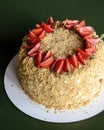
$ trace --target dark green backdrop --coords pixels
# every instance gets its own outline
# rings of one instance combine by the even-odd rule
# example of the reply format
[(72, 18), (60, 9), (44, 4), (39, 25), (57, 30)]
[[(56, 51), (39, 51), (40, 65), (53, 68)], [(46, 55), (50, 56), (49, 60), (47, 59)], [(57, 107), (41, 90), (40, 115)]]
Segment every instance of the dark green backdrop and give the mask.
[(20, 111), (11, 103), (6, 94), (4, 89), (3, 80), (4, 72), (8, 64), (11, 59), (18, 51), (19, 47), (21, 44), (21, 40), (24, 35), (28, 32), (28, 28), (32, 28), (35, 24), (41, 22), (39, 21), (46, 20), (49, 16), (53, 16), (56, 20), (62, 20), (67, 17), (67, 18), (74, 19), (81, 19), (79, 20), (85, 19), (88, 25), (92, 25), (95, 29), (98, 34), (104, 33), (104, 14), (103, 16), (104, 8), (104, 0), (0, 0), (0, 130), (19, 130), (17, 129), (24, 130), (39, 130), (43, 129), (48, 130), (70, 130), (68, 129), (75, 130), (90, 130), (94, 129), (95, 130), (104, 129), (104, 112), (103, 112), (92, 118), (87, 120), (75, 123), (59, 124), (43, 122), (36, 119), (34, 119), (26, 115)]

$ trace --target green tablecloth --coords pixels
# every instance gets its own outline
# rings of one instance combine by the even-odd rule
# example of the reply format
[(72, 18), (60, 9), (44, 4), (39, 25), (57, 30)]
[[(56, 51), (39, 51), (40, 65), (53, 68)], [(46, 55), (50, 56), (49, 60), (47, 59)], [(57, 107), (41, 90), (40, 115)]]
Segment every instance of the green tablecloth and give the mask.
[(15, 107), (8, 98), (5, 92), (4, 87), (4, 73), (7, 66), (9, 62), (12, 58), (18, 51), (19, 47), (21, 44), (21, 40), (24, 35), (28, 32), (28, 28), (31, 28), (30, 29), (34, 27), (36, 23), (38, 23), (43, 20), (46, 20), (49, 16), (53, 16), (56, 20), (64, 20), (66, 17), (72, 19), (78, 19), (82, 20), (85, 19), (88, 25), (89, 25), (93, 26), (98, 34), (104, 33), (104, 28), (103, 30), (104, 22), (104, 14), (103, 16), (104, 8), (104, 1), (102, 0), (49, 0), (1, 0), (0, 3), (0, 130), (10, 130), (8, 129), (14, 130), (12, 129), (19, 130), (17, 129), (24, 130), (39, 130), (43, 129), (48, 130), (70, 130), (68, 129), (75, 130), (89, 130), (93, 129), (95, 130), (104, 129), (104, 112), (101, 113), (87, 120), (74, 123), (61, 124), (57, 123), (50, 123), (37, 120), (26, 115)]

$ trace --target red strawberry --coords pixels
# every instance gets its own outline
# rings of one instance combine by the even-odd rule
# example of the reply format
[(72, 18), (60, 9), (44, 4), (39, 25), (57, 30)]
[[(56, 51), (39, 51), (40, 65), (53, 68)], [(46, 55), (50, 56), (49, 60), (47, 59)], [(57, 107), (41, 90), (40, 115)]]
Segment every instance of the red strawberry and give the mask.
[(82, 20), (79, 24), (75, 25), (75, 28), (84, 27), (85, 25), (85, 20)]
[(86, 48), (90, 48), (91, 47), (91, 43), (87, 42), (85, 43), (86, 47)]
[(40, 28), (42, 26), (40, 24), (36, 24), (36, 28)]
[(33, 58), (38, 54), (38, 53), (39, 52), (35, 52), (31, 54), (28, 55)]
[(40, 62), (41, 64), (44, 54), (43, 50), (42, 52), (41, 50), (37, 55), (36, 60), (35, 58), (36, 66), (39, 67), (40, 67)]
[(80, 67), (79, 66), (77, 57), (74, 53), (70, 58), (71, 59), (69, 59), (71, 64), (76, 68)]
[(41, 24), (44, 29), (47, 33), (49, 33), (54, 31), (54, 29), (52, 28), (44, 22), (41, 23)]
[(28, 37), (27, 38), (27, 39), (30, 44), (35, 44), (38, 40), (39, 42), (39, 38), (37, 37), (32, 38)]
[(78, 47), (78, 52), (80, 52), (80, 53), (83, 58), (83, 59), (87, 59), (89, 57), (88, 53), (79, 48)]
[(32, 32), (37, 35), (41, 34), (41, 33), (43, 30), (43, 28), (35, 28), (37, 29), (33, 29)]
[(94, 45), (98, 44), (100, 41), (100, 39), (98, 38), (92, 39), (94, 38), (90, 39), (87, 39), (87, 43), (88, 42)]
[(45, 37), (46, 33), (46, 31), (44, 29), (40, 35), (39, 34), (39, 39), (41, 39)]
[(69, 24), (69, 26), (67, 23), (66, 28), (67, 29), (71, 29), (75, 26), (73, 24)]
[(76, 31), (82, 36), (84, 36), (89, 35), (93, 33), (93, 28), (89, 26), (85, 26), (87, 27), (82, 27), (76, 28)]
[(49, 17), (48, 21), (49, 25), (51, 25), (52, 28), (54, 28), (54, 22), (53, 17)]
[(65, 61), (63, 70), (65, 71), (69, 71), (72, 72), (73, 70), (72, 66), (68, 58), (66, 58)]
[(96, 52), (96, 48), (97, 47), (93, 46), (84, 50), (86, 51), (86, 52), (91, 55), (92, 54)]
[(43, 60), (43, 61), (47, 59), (52, 56), (52, 52), (49, 50), (46, 54)]
[(47, 59), (41, 62), (40, 65), (41, 68), (46, 68), (50, 66), (50, 64), (51, 66), (54, 61), (54, 58), (52, 56)]
[(28, 37), (33, 39), (38, 37), (31, 31), (29, 31)]
[(65, 20), (66, 24), (71, 24), (75, 25), (78, 24), (79, 21), (77, 20), (71, 20), (67, 19)]
[(39, 42), (28, 52), (28, 56), (29, 55), (39, 50), (40, 46), (40, 42)]
[(26, 45), (28, 46), (23, 46), (23, 48), (28, 49), (30, 49), (34, 47), (34, 45)]
[(58, 73), (62, 73), (63, 71), (64, 63), (64, 59), (60, 59), (62, 60), (58, 60), (55, 65), (54, 68), (54, 72)]
[(92, 39), (92, 34), (88, 35), (87, 35), (82, 38), (85, 39), (83, 40)]
[(77, 55), (79, 61), (80, 61), (81, 64), (85, 65), (86, 64), (85, 61), (79, 51)]

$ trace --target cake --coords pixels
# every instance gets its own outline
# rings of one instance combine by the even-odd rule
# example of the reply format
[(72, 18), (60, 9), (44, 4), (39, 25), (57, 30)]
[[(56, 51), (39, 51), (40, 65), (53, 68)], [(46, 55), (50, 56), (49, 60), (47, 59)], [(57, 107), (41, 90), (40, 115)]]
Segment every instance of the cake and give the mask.
[(96, 33), (93, 27), (85, 25), (85, 20), (80, 21), (78, 20), (74, 20), (66, 19), (62, 21), (56, 21), (51, 17), (49, 17), (46, 23), (42, 21), (39, 25), (38, 23), (32, 30), (29, 30), (29, 34), (25, 35), (22, 41), (22, 44), (19, 50), (19, 66), (18, 68), (20, 85), (29, 97), (34, 101), (45, 106), (47, 108), (60, 110), (61, 109), (74, 109), (82, 107), (88, 104), (93, 101), (95, 97), (99, 96), (99, 95), (104, 87), (104, 46), (102, 40)]

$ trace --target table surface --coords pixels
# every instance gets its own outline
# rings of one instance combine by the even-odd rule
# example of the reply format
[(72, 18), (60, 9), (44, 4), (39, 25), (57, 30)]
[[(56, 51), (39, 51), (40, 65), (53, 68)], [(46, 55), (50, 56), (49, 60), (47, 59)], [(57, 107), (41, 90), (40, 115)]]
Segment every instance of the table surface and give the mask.
[(30, 0), (1, 0), (0, 3), (0, 46), (1, 44), (0, 51), (0, 129), (6, 130), (11, 129), (11, 130), (15, 129), (16, 130), (21, 129), (25, 130), (34, 129), (40, 130), (42, 129), (49, 130), (70, 130), (68, 129), (75, 130), (88, 130), (93, 129), (95, 130), (104, 129), (104, 112), (101, 113), (89, 119), (82, 121), (74, 123), (68, 123), (64, 124), (58, 123), (51, 123), (38, 120), (28, 116), (16, 108), (11, 102), (7, 96), (4, 87), (4, 73), (7, 66), (9, 62), (14, 56), (18, 51), (19, 48), (21, 44), (22, 37), (27, 33), (29, 28), (33, 28), (35, 25), (37, 23), (48, 18), (49, 16), (53, 16), (56, 20), (63, 20), (66, 18), (83, 20), (84, 19), (86, 20), (87, 24), (93, 26), (98, 34), (100, 35), (100, 34), (104, 33), (104, 28), (103, 30), (104, 22), (104, 17), (103, 12), (104, 6), (104, 1), (102, 0), (85, 0), (87, 1), (81, 0)]

